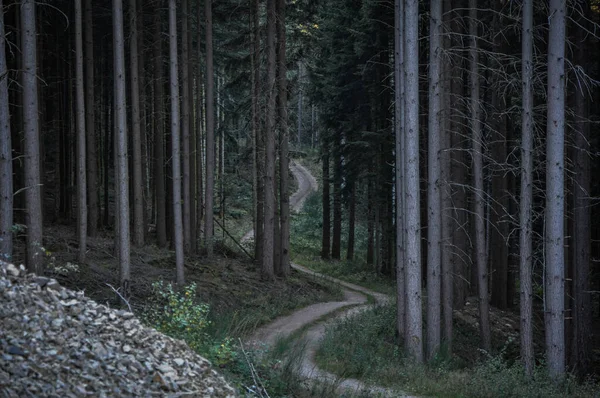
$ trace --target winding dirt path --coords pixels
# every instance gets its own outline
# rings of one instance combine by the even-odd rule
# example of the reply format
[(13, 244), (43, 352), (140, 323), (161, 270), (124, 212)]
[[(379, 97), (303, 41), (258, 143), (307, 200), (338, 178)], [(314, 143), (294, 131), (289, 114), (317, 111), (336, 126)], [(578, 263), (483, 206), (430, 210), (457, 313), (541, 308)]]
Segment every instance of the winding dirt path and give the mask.
[[(323, 278), (342, 287), (344, 295), (344, 301), (317, 303), (301, 309), (287, 316), (281, 317), (271, 323), (259, 328), (249, 340), (251, 342), (260, 342), (267, 345), (272, 345), (280, 338), (289, 336), (307, 325), (311, 325), (305, 330), (300, 338), (306, 342), (306, 351), (299, 368), (299, 373), (309, 381), (319, 381), (329, 383), (335, 383), (339, 392), (367, 392), (386, 397), (410, 397), (400, 391), (366, 385), (361, 381), (354, 379), (345, 379), (319, 368), (315, 362), (315, 355), (328, 325), (338, 319), (351, 316), (372, 306), (387, 303), (392, 299), (388, 296), (338, 279), (323, 275), (297, 264), (291, 264), (292, 268), (299, 272), (318, 278)], [(298, 183), (298, 189), (290, 198), (290, 205), (294, 211), (299, 212), (307, 197), (318, 188), (315, 179), (306, 168), (292, 160), (289, 166)], [(367, 296), (372, 296), (376, 304), (367, 304)], [(245, 239), (253, 236), (251, 231)], [(333, 312), (337, 312), (335, 316), (330, 316)]]

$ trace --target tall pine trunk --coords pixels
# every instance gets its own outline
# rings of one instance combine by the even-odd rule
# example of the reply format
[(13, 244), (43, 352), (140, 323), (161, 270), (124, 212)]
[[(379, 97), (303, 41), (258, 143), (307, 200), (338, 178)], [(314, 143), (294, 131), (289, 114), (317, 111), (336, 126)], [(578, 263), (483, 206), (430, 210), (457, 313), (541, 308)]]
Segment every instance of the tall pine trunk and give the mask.
[(37, 70), (36, 19), (35, 0), (23, 0), (20, 7), (22, 42), (22, 97), (23, 101), (22, 108), (24, 136), (24, 155), (26, 211), (27, 239), (27, 264), (28, 270), (41, 275), (43, 271), (42, 215), (41, 200), (40, 154)]
[(275, 88), (276, 82), (276, 45), (275, 41), (276, 37), (276, 13), (275, 0), (267, 0), (267, 74), (265, 87), (267, 103), (266, 118), (264, 191), (264, 242), (262, 262), (262, 276), (267, 279), (272, 279), (274, 274), (273, 254), (274, 250), (275, 208), (275, 116), (276, 94)]
[(75, 46), (76, 68), (76, 118), (77, 140), (77, 195), (78, 217), (77, 228), (79, 245), (78, 249), (77, 260), (80, 263), (85, 263), (87, 244), (87, 227), (88, 217), (87, 210), (86, 167), (86, 116), (84, 86), (84, 67), (83, 44), (83, 13), (81, 0), (75, 0)]
[(421, 282), (421, 243), (419, 149), (419, 57), (418, 29), (419, 13), (417, 0), (405, 0), (404, 26), (405, 30), (404, 40), (405, 78), (405, 146), (405, 182), (406, 250), (405, 254), (406, 268), (405, 288), (406, 292), (406, 314), (405, 345), (409, 356), (417, 363), (423, 363), (422, 305)]
[(329, 148), (327, 139), (324, 139), (322, 143), (322, 186), (323, 184), (322, 193), (322, 239), (321, 258), (326, 260), (330, 258), (331, 236), (331, 224), (330, 193), (330, 176), (329, 178), (330, 171)]
[(469, 53), (470, 63), (470, 112), (472, 136), (472, 151), (474, 184), (475, 246), (475, 260), (478, 278), (479, 324), (483, 349), (490, 353), (491, 345), (491, 336), (489, 318), (488, 277), (486, 255), (485, 205), (483, 166), (483, 140), (480, 111), (480, 91), (478, 57), (478, 41), (476, 0), (469, 0), (469, 33), (471, 44)]
[(85, 0), (84, 5), (84, 12), (85, 68), (85, 103), (86, 145), (87, 151), (86, 155), (87, 189), (88, 221), (88, 235), (96, 238), (97, 234), (99, 216), (98, 191), (98, 166), (96, 142), (95, 129), (95, 115), (94, 64), (94, 57), (92, 0)]
[(178, 286), (182, 287), (185, 283), (184, 274), (184, 252), (183, 231), (181, 185), (181, 162), (180, 119), (179, 72), (177, 44), (177, 29), (176, 6), (176, 0), (169, 0), (169, 47), (171, 110), (172, 179), (173, 189), (172, 188), (173, 209), (174, 245), (176, 257), (176, 274)]
[(167, 243), (166, 216), (166, 205), (165, 170), (164, 129), (165, 128), (164, 87), (162, 39), (162, 11), (161, 2), (156, 6), (154, 22), (155, 23), (154, 40), (154, 155), (155, 159), (154, 170), (154, 192), (155, 196), (157, 243), (159, 247), (166, 247)]
[(125, 297), (130, 296), (130, 239), (129, 216), (129, 200), (127, 144), (127, 123), (125, 66), (123, 22), (123, 9), (122, 0), (113, 0), (113, 35), (114, 61), (115, 137), (114, 141), (115, 153), (115, 162), (117, 210), (114, 215), (118, 220), (118, 231), (115, 244), (118, 249), (118, 260), (120, 264), (120, 284)]
[(5, 53), (4, 9), (2, 0), (0, 0), (0, 259), (7, 261), (12, 261), (13, 243), (12, 237), (13, 217), (13, 180), (11, 132), (10, 125), (9, 102), (8, 87), (7, 83), (8, 79), (8, 72)]
[(205, 219), (204, 238), (208, 256), (211, 257), (213, 253), (214, 217), (213, 212), (214, 190), (215, 153), (214, 110), (214, 78), (213, 55), (212, 9), (212, 0), (205, 0), (205, 19), (206, 41), (206, 103), (205, 107), (206, 129), (206, 173), (205, 194), (204, 198), (205, 202)]
[(131, 185), (133, 189), (133, 239), (134, 245), (141, 247), (144, 243), (144, 212), (143, 191), (142, 168), (142, 147), (141, 143), (140, 104), (139, 72), (138, 59), (137, 7), (136, 6), (136, 0), (130, 0), (130, 67), (131, 79), (130, 83), (131, 93), (132, 141), (132, 154), (133, 176)]
[(430, 362), (435, 358), (440, 348), (441, 338), (441, 228), (442, 223), (441, 212), (440, 178), (441, 168), (440, 158), (441, 124), (441, 64), (442, 60), (441, 47), (442, 21), (442, 1), (431, 1), (430, 6), (429, 91), (428, 150), (428, 173), (427, 190), (428, 194), (427, 203), (428, 210), (427, 265), (427, 358)]
[(184, 252), (189, 254), (191, 250), (191, 226), (192, 222), (191, 215), (191, 205), (192, 203), (190, 173), (190, 120), (189, 59), (188, 25), (189, 17), (189, 0), (181, 0), (181, 47), (181, 75), (182, 79), (181, 84), (181, 122), (183, 169), (183, 195), (182, 199), (183, 209), (183, 238)]
[(278, 56), (277, 62), (278, 68), (278, 107), (280, 134), (280, 226), (280, 264), (279, 268), (281, 276), (287, 277), (290, 272), (290, 219), (289, 196), (289, 143), (288, 120), (287, 106), (286, 49), (286, 29), (285, 22), (286, 0), (277, 0), (278, 16), (277, 20)]
[(522, 77), (523, 95), (521, 153), (521, 166), (520, 229), (519, 243), (520, 251), (520, 338), (521, 356), (525, 369), (526, 374), (530, 379), (533, 375), (534, 361), (533, 338), (533, 300), (532, 277), (533, 254), (532, 245), (533, 165), (533, 134), (534, 130), (533, 107), (533, 0), (525, 0), (523, 4), (522, 53)]
[(255, 202), (255, 213), (254, 234), (255, 250), (254, 255), (255, 261), (262, 261), (263, 250), (264, 210), (264, 182), (263, 178), (264, 168), (264, 140), (260, 122), (260, 40), (259, 33), (260, 29), (259, 18), (259, 4), (258, 0), (252, 0), (252, 6), (251, 24), (252, 34), (252, 52), (251, 56), (252, 64), (252, 124), (254, 145), (253, 146), (253, 171)]
[(406, 299), (405, 292), (405, 234), (404, 177), (404, 104), (404, 41), (404, 0), (395, 0), (395, 27), (394, 31), (395, 53), (394, 59), (395, 103), (394, 128), (395, 132), (395, 183), (396, 205), (396, 280), (397, 287), (396, 296), (397, 311), (396, 328), (399, 336), (404, 337), (405, 329), (405, 303)]
[(566, 8), (564, 0), (551, 0), (549, 9), (548, 66), (547, 103), (546, 154), (546, 199), (545, 222), (545, 299), (546, 353), (548, 361), (548, 368), (551, 378), (558, 381), (563, 379), (565, 372), (564, 309), (564, 164), (565, 94), (564, 96), (565, 78), (564, 62), (565, 50)]

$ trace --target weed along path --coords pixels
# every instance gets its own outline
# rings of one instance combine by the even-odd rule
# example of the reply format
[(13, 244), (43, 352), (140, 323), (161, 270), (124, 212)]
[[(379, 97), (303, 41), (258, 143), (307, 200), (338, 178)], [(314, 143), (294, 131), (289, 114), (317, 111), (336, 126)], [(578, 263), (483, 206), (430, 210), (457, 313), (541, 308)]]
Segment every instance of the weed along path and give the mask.
[[(345, 379), (319, 368), (315, 361), (315, 356), (327, 326), (337, 319), (351, 316), (372, 306), (388, 303), (391, 299), (389, 296), (369, 290), (363, 287), (315, 272), (298, 264), (292, 264), (293, 269), (316, 278), (322, 278), (338, 285), (343, 288), (344, 297), (343, 301), (317, 303), (301, 309), (287, 316), (281, 317), (271, 323), (259, 328), (248, 341), (255, 343), (259, 342), (268, 346), (274, 345), (279, 338), (296, 337), (305, 344), (305, 351), (300, 363), (297, 367), (299, 374), (306, 379), (309, 384), (318, 385), (324, 388), (334, 388), (340, 395), (344, 393), (370, 393), (376, 396), (393, 397), (409, 397), (403, 393), (396, 390), (370, 386), (356, 379)], [(306, 168), (296, 162), (291, 162), (290, 168), (298, 183), (298, 190), (290, 197), (290, 204), (293, 210), (298, 213), (308, 195), (317, 189), (317, 184), (315, 179)], [(370, 296), (375, 303), (368, 303)], [(253, 236), (250, 232), (245, 239)]]

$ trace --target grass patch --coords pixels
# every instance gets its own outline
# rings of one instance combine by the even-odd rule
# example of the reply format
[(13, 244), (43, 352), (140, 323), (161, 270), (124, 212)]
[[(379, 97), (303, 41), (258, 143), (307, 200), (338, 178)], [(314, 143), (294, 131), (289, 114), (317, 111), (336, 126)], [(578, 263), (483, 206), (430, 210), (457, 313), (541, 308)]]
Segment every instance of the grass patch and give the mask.
[(440, 358), (427, 367), (411, 364), (397, 344), (395, 333), (395, 306), (387, 305), (374, 308), (361, 313), (350, 319), (341, 320), (328, 329), (316, 358), (319, 366), (341, 376), (358, 378), (367, 382), (389, 387), (402, 389), (420, 395), (440, 397), (557, 397), (594, 397), (600, 387), (591, 383), (578, 384), (574, 378), (569, 378), (559, 387), (546, 376), (546, 368), (539, 366), (533, 380), (526, 379), (520, 363), (507, 361), (501, 353), (495, 356), (482, 356), (481, 360), (468, 364), (462, 359), (452, 358), (448, 359)]

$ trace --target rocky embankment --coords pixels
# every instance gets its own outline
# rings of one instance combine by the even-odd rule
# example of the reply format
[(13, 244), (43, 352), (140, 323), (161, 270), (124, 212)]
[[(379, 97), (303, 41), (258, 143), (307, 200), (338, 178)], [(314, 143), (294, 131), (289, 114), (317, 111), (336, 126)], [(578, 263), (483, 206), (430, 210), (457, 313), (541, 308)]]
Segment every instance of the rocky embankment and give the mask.
[(85, 297), (82, 292), (75, 292), (61, 287), (55, 280), (25, 273), (23, 269), (0, 261), (0, 397), (180, 397), (235, 397), (235, 392), (211, 366), (209, 362), (191, 350), (184, 342), (172, 339), (150, 328), (145, 327), (130, 312), (108, 308)]

